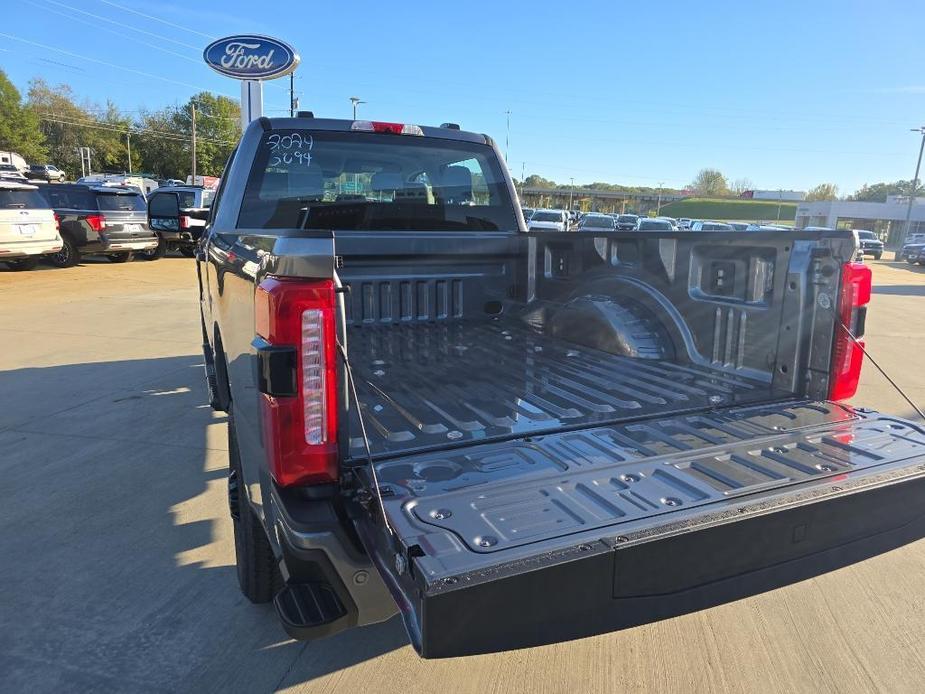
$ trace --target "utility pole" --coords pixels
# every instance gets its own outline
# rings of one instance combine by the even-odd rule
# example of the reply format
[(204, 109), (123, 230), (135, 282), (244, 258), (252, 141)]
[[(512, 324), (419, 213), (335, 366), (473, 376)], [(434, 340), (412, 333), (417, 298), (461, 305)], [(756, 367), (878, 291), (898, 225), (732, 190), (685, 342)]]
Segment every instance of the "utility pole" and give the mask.
[(660, 182), (659, 183), (657, 203), (657, 215), (655, 216), (660, 216), (660, 209), (661, 203), (662, 189), (664, 185), (664, 181)]
[(909, 130), (913, 132), (921, 132), (922, 138), (914, 177), (912, 181), (908, 202), (902, 242), (900, 243), (900, 249), (904, 244), (909, 235), (911, 226), (911, 214), (918, 187), (919, 174), (923, 156), (923, 151), (925, 151), (925, 126), (918, 127)]
[(197, 151), (196, 128), (196, 108), (195, 103), (191, 103), (191, 117), (192, 121), (191, 134), (192, 138), (191, 143), (192, 160), (191, 171), (191, 184), (196, 185), (197, 165)]
[(510, 123), (510, 117), (511, 111), (507, 109), (506, 114), (506, 129), (505, 152), (505, 162), (508, 163), (509, 145)]
[(127, 146), (128, 160), (128, 173), (131, 174), (132, 172), (131, 149), (130, 140), (131, 132), (127, 130), (126, 135)]
[(572, 208), (573, 192), (574, 182), (574, 178), (570, 176), (570, 185), (569, 196), (568, 211), (571, 212)]
[(290, 118), (295, 116), (296, 103), (294, 87), (294, 71), (289, 74), (290, 80)]
[(779, 223), (780, 219), (781, 212), (782, 198), (782, 189), (779, 189), (779, 202), (777, 210), (777, 220)]

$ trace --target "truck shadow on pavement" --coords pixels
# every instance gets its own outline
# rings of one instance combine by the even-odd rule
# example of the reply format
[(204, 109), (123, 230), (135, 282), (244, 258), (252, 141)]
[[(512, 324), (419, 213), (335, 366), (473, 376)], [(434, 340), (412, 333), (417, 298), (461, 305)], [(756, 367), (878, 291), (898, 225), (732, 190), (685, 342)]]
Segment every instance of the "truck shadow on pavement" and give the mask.
[(0, 590), (5, 597), (0, 613), (0, 689), (5, 691), (182, 690), (271, 691), (282, 684), (308, 681), (403, 647), (408, 642), (398, 620), (344, 633), (320, 643), (299, 643), (287, 639), (271, 606), (252, 606), (239, 592), (234, 565), (233, 536), (226, 501), (227, 444), (225, 418), (208, 408), (200, 356), (181, 356), (0, 371), (0, 522), (5, 529), (0, 538)]

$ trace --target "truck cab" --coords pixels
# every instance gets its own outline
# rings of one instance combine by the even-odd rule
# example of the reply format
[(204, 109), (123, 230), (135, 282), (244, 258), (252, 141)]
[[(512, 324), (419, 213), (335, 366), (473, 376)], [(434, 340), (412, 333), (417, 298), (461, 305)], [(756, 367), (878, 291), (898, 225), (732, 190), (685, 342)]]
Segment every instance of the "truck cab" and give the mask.
[(288, 635), (309, 640), (401, 613), (411, 643), (423, 657), (458, 656), (561, 641), (681, 614), (834, 568), (869, 549), (872, 537), (903, 537), (921, 527), (925, 473), (925, 432), (920, 425), (846, 404), (857, 388), (863, 357), (863, 328), (871, 281), (870, 269), (856, 261), (856, 239), (843, 233), (586, 230), (583, 234), (525, 229), (513, 183), (492, 138), (452, 127), (302, 117), (261, 119), (250, 124), (225, 169), (197, 255), (204, 356), (212, 406), (229, 414), (229, 494), (241, 591), (253, 602), (273, 602)]

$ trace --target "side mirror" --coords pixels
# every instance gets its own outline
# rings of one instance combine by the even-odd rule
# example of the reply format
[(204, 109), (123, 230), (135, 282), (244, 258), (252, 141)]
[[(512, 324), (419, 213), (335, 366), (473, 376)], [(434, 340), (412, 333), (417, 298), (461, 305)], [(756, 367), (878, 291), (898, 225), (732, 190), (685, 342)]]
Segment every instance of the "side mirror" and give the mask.
[(174, 192), (160, 192), (151, 196), (148, 203), (148, 224), (151, 229), (157, 231), (171, 231), (176, 232), (180, 230), (180, 213), (179, 194)]

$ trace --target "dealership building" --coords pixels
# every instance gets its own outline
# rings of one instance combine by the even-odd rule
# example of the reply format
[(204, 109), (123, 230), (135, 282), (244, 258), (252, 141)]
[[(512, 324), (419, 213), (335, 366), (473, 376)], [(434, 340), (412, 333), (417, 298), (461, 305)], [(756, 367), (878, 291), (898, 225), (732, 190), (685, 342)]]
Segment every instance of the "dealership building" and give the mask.
[[(889, 196), (885, 202), (834, 201), (801, 202), (796, 209), (796, 227), (818, 226), (836, 228), (866, 229), (876, 232), (885, 243), (887, 248), (898, 248), (903, 240), (908, 201), (907, 196)], [(915, 199), (912, 207), (910, 233), (925, 233), (925, 198), (920, 197)]]

